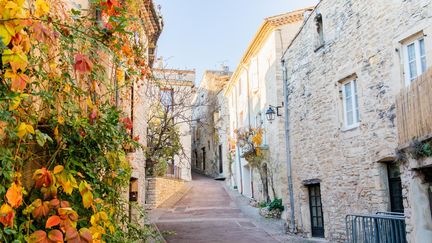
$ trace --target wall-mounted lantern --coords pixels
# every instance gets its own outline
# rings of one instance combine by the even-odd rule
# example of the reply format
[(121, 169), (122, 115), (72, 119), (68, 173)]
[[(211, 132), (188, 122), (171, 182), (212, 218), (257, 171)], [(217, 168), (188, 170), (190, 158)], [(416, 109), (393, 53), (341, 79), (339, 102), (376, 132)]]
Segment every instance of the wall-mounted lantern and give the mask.
[(273, 122), (271, 121), (275, 120), (276, 115), (278, 117), (283, 116), (279, 113), (279, 109), (283, 107), (284, 106), (275, 106), (269, 105), (269, 107), (266, 112), (266, 117), (268, 121)]

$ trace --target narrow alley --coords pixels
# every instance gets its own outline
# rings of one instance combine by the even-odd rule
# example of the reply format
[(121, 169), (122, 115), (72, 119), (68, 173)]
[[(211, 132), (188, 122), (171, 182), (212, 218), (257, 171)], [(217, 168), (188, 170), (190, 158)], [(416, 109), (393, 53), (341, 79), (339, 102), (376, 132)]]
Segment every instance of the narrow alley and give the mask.
[[(152, 219), (157, 225), (161, 232), (173, 232), (173, 234), (165, 238), (169, 242), (181, 243), (218, 242), (261, 242), (282, 242), (282, 240), (272, 233), (271, 227), (278, 227), (281, 232), (284, 225), (276, 223), (281, 221), (261, 219), (265, 223), (272, 225), (264, 229), (258, 221), (251, 215), (247, 212), (249, 207), (246, 199), (233, 193), (228, 191), (221, 182), (199, 175), (193, 174), (193, 180), (184, 194), (175, 196), (159, 208), (152, 211)], [(278, 230), (273, 231), (276, 234)]]

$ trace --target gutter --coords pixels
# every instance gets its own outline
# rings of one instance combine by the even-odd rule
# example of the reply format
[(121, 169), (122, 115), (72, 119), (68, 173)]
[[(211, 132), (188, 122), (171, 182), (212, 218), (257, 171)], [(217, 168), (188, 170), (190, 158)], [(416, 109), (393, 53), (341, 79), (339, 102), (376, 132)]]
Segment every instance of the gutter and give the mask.
[(288, 180), (288, 187), (290, 203), (290, 218), (291, 224), (288, 224), (289, 232), (296, 233), (295, 214), (295, 205), (293, 188), (292, 175), (292, 168), (291, 149), (290, 144), (289, 111), (289, 100), (288, 81), (288, 77), (284, 59), (283, 61), (282, 59), (281, 64), (283, 72), (283, 79), (284, 101), (285, 123), (285, 142), (287, 170)]

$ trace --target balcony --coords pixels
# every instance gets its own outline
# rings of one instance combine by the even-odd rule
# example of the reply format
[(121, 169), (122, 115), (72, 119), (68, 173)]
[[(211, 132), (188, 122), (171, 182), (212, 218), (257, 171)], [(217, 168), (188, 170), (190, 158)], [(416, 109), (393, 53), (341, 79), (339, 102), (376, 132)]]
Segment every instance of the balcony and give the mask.
[(420, 141), (428, 139), (432, 137), (432, 100), (431, 96), (432, 90), (432, 68), (429, 68), (426, 72), (413, 81), (410, 86), (403, 88), (398, 95), (396, 99), (396, 106), (397, 124), (399, 144), (399, 149), (407, 148), (414, 139)]

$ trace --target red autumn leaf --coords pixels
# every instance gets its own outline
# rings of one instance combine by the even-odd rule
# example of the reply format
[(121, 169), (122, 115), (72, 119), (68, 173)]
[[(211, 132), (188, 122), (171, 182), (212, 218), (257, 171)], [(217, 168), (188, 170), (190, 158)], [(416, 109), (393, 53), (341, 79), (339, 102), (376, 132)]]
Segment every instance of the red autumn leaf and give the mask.
[(60, 206), (60, 200), (59, 200), (55, 198), (56, 199), (52, 199), (49, 203), (49, 207), (52, 208), (56, 209), (57, 208)]
[(46, 168), (44, 168), (36, 170), (33, 176), (33, 178), (35, 181), (35, 186), (37, 189), (43, 187), (49, 187), (53, 182), (53, 178), (51, 174)]
[(51, 230), (48, 234), (48, 236), (49, 240), (50, 240), (57, 243), (58, 242), (64, 242), (63, 237), (63, 233), (59, 230)]
[(85, 55), (81, 54), (76, 54), (75, 56), (75, 60), (74, 69), (79, 72), (84, 74), (85, 73), (91, 72), (93, 65), (89, 58)]
[(89, 243), (93, 242), (92, 235), (90, 230), (86, 228), (81, 228), (79, 231), (80, 239), (81, 237), (81, 242)]
[(0, 211), (0, 223), (1, 223), (6, 227), (14, 228), (13, 227), (13, 223), (15, 214), (14, 210), (7, 204), (5, 203), (1, 206)]
[(68, 201), (62, 200), (60, 203), (60, 207), (62, 208), (66, 208), (70, 207), (70, 205)]
[(43, 230), (38, 230), (31, 234), (29, 238), (29, 243), (43, 243), (48, 242), (47, 237), (47, 236), (46, 232), (42, 231)]
[(90, 122), (92, 125), (94, 121), (97, 117), (98, 113), (97, 109), (93, 109), (89, 116)]
[(66, 230), (66, 236), (65, 240), (69, 242), (73, 242), (78, 240), (79, 243), (79, 236), (78, 232), (75, 228), (71, 227), (68, 227)]
[(42, 200), (40, 199), (36, 199), (32, 204), (32, 205), (34, 208), (32, 214), (34, 218), (43, 218), (47, 216), (50, 210), (49, 207), (49, 202), (42, 202)]
[(126, 129), (131, 130), (133, 128), (133, 124), (132, 120), (128, 117), (124, 118), (122, 118), (121, 121), (124, 125)]
[(140, 138), (140, 136), (138, 135), (134, 137), (133, 140), (137, 142), (139, 142)]
[(56, 215), (49, 217), (46, 223), (46, 228), (51, 228), (51, 227), (59, 225), (61, 221), (60, 217)]
[(22, 203), (23, 198), (22, 187), (19, 183), (16, 182), (15, 181), (7, 191), (6, 196), (8, 203), (14, 208), (18, 208)]

